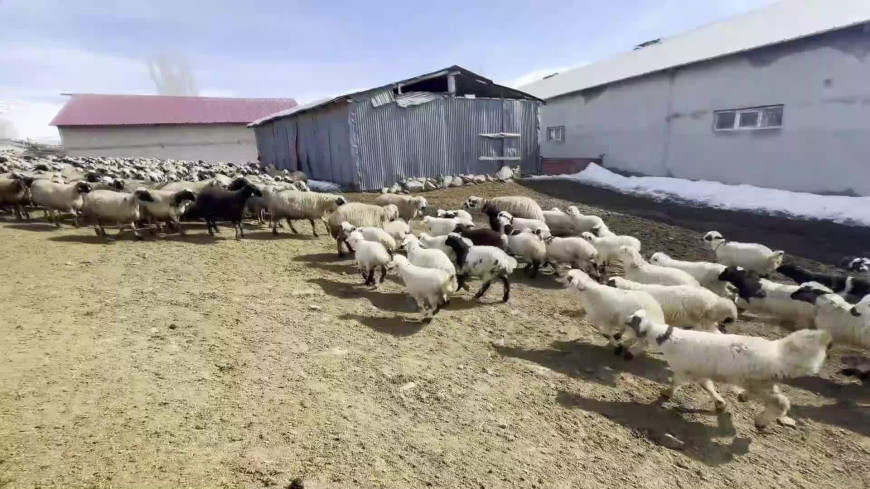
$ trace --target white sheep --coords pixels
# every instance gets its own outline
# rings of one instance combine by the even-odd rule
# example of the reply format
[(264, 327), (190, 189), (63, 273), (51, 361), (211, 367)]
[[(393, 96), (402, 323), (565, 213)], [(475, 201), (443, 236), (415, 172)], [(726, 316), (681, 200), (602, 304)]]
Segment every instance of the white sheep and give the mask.
[[(421, 244), (424, 248), (439, 249), (445, 253), (455, 264), (456, 262), (456, 255), (454, 251), (450, 246), (446, 245), (446, 242), (448, 235), (438, 236), (432, 236), (425, 232), (419, 233), (418, 237)], [(466, 239), (465, 240), (467, 244), (471, 245), (473, 244), (470, 240)]]
[(716, 390), (714, 381), (732, 384), (746, 389), (738, 398), (743, 401), (757, 397), (765, 403), (765, 409), (755, 418), (755, 427), (762, 429), (787, 413), (790, 406), (788, 399), (778, 390), (777, 381), (784, 379), (818, 374), (831, 344), (831, 335), (826, 331), (798, 331), (778, 340), (772, 341), (763, 338), (730, 334), (715, 334), (703, 331), (677, 329), (649, 316), (643, 311), (639, 311), (626, 318), (626, 323), (634, 332), (637, 337), (650, 340), (663, 355), (673, 373), (671, 385), (661, 393), (665, 398), (672, 398), (679, 387), (691, 381), (697, 381), (714, 399), (716, 410), (720, 412), (725, 410), (725, 401)]
[(616, 251), (616, 256), (622, 263), (626, 278), (636, 282), (648, 284), (677, 285), (688, 285), (700, 287), (698, 281), (693, 277), (682, 270), (650, 264), (641, 255), (636, 249), (626, 246), (622, 246)]
[(544, 239), (546, 245), (547, 257), (546, 261), (553, 268), (555, 275), (559, 275), (559, 266), (564, 264), (574, 268), (588, 270), (593, 269), (598, 261), (598, 253), (594, 246), (585, 240), (579, 237), (561, 237), (549, 236)]
[(627, 246), (641, 252), (641, 244), (638, 239), (627, 235), (614, 235), (603, 237), (599, 237), (590, 232), (582, 232), (581, 237), (593, 245), (598, 252), (598, 263), (604, 267), (615, 260), (618, 260), (617, 253), (618, 249), (623, 246)]
[(85, 182), (57, 183), (47, 179), (43, 180), (35, 180), (31, 185), (31, 199), (34, 205), (45, 208), (50, 221), (59, 227), (60, 223), (59, 216), (61, 212), (72, 214), (75, 226), (79, 227), (78, 214), (81, 209), (84, 201), (83, 196), (92, 190), (91, 185)]
[(148, 190), (140, 188), (130, 193), (125, 193), (108, 190), (95, 190), (85, 195), (82, 207), (82, 215), (97, 220), (94, 229), (96, 234), (105, 238), (109, 238), (104, 228), (104, 223), (117, 223), (122, 225), (117, 234), (120, 235), (127, 227), (131, 228), (136, 239), (141, 239), (136, 223), (140, 220), (140, 203), (154, 202), (154, 198)]
[(674, 259), (662, 252), (655, 252), (648, 261), (652, 264), (672, 268), (679, 269), (687, 273), (696, 279), (700, 285), (725, 298), (735, 298), (734, 287), (727, 282), (719, 279), (721, 275), (727, 267), (721, 264), (701, 261), (683, 261)]
[(273, 234), (278, 235), (277, 226), (281, 219), (286, 219), (292, 232), (297, 233), (291, 221), (299, 219), (307, 219), (311, 223), (313, 236), (318, 237), (315, 223), (315, 219), (321, 220), (326, 214), (336, 211), (341, 206), (347, 203), (346, 199), (340, 195), (325, 193), (306, 192), (295, 190), (284, 190), (270, 195), (267, 202), (268, 209), (272, 218), (273, 225), (272, 230)]
[(379, 242), (369, 241), (359, 231), (353, 231), (347, 238), (347, 242), (355, 251), (355, 259), (359, 269), (365, 281), (365, 285), (378, 286), (375, 282), (374, 273), (376, 268), (380, 267), (382, 272), (379, 282), (383, 282), (387, 272), (387, 266), (391, 261), (391, 255), (387, 249)]
[(517, 266), (517, 261), (499, 248), (491, 246), (477, 246), (469, 245), (467, 240), (455, 233), (450, 233), (444, 243), (453, 249), (456, 255), (458, 286), (462, 287), (467, 279), (475, 277), (483, 281), (481, 288), (475, 295), (475, 299), (481, 298), (486, 292), (494, 279), (498, 278), (503, 282), (504, 288), (503, 302), (508, 302), (510, 294), (510, 285), (509, 276)]
[(162, 221), (175, 226), (178, 230), (180, 235), (186, 234), (180, 224), (180, 218), (191, 205), (196, 202), (197, 194), (190, 189), (184, 189), (179, 191), (167, 190), (151, 190), (150, 193), (153, 199), (151, 202), (141, 201), (141, 209), (143, 217), (148, 217), (152, 225), (157, 221)]
[(393, 259), (388, 265), (388, 270), (397, 272), (404, 284), (407, 292), (415, 301), (418, 307), (424, 314), (423, 322), (429, 322), (434, 315), (438, 313), (443, 306), (449, 303), (448, 295), (456, 290), (448, 273), (436, 268), (425, 268), (414, 265), (405, 257), (401, 255), (395, 255)]
[(723, 236), (717, 231), (709, 231), (702, 239), (708, 243), (715, 254), (718, 262), (727, 266), (739, 266), (763, 276), (767, 276), (771, 274), (782, 264), (784, 251), (774, 251), (763, 245), (755, 243), (744, 243), (725, 240)]
[(764, 279), (759, 279), (761, 287), (760, 295), (764, 297), (752, 297), (748, 298), (740, 297), (736, 303), (739, 308), (753, 313), (757, 315), (776, 319), (783, 326), (789, 329), (803, 329), (814, 328), (815, 322), (815, 307), (811, 304), (801, 301), (792, 300), (791, 296), (801, 287), (799, 285), (783, 284)]
[(526, 261), (527, 265), (525, 269), (531, 278), (535, 278), (539, 268), (547, 261), (547, 247), (541, 235), (541, 231), (523, 231), (512, 229), (511, 225), (506, 225), (504, 231), (507, 242), (507, 251), (513, 255)]
[(424, 197), (396, 194), (384, 194), (379, 196), (375, 199), (375, 203), (382, 206), (388, 204), (392, 204), (397, 206), (399, 213), (399, 217), (407, 221), (411, 220), (418, 215), (422, 215), (426, 210), (428, 206), (428, 202)]
[(717, 332), (721, 326), (733, 323), (738, 318), (738, 313), (735, 303), (728, 299), (720, 297), (707, 289), (695, 286), (683, 285), (642, 284), (620, 277), (611, 277), (608, 281), (608, 285), (625, 290), (639, 290), (649, 293), (661, 306), (664, 313), (664, 322), (670, 325), (686, 328), (698, 327), (706, 331)]
[(518, 196), (512, 196), (496, 197), (488, 200), (480, 197), (472, 196), (468, 198), (462, 206), (467, 209), (480, 209), (485, 212), (484, 207), (490, 206), (499, 211), (505, 211), (517, 217), (540, 220), (545, 221), (543, 212), (538, 204), (532, 199), (528, 197)]
[(383, 227), (383, 225), (398, 218), (398, 209), (395, 205), (391, 204), (383, 206), (379, 206), (355, 202), (351, 202), (341, 206), (327, 218), (327, 224), (331, 236), (337, 240), (338, 256), (343, 256), (344, 252), (341, 245), (345, 242), (343, 237), (340, 237), (341, 231), (341, 223), (346, 222), (358, 227)]
[(870, 349), (870, 295), (856, 305), (849, 304), (844, 298), (825, 286), (816, 282), (803, 283), (791, 296), (792, 299), (815, 305), (815, 313), (814, 320), (815, 328), (829, 331), (835, 343), (852, 345), (861, 348)]
[(653, 318), (664, 321), (664, 314), (660, 305), (651, 295), (643, 291), (625, 290), (615, 288), (600, 284), (583, 271), (574, 269), (568, 272), (567, 277), (568, 285), (578, 292), (581, 305), (586, 312), (588, 321), (608, 338), (608, 344), (613, 347), (615, 354), (623, 353), (628, 360), (637, 352), (642, 350), (644, 344), (635, 345), (637, 338), (627, 338), (622, 334), (626, 328), (625, 321), (626, 313), (631, 314), (639, 310), (644, 310)]
[(458, 288), (456, 268), (453, 262), (447, 254), (440, 249), (434, 248), (424, 248), (419, 241), (417, 237), (411, 234), (405, 237), (400, 246), (407, 251), (407, 258), (414, 265), (425, 268), (433, 268), (441, 270), (448, 274), (453, 282), (453, 290)]
[(402, 241), (406, 235), (411, 234), (411, 226), (403, 219), (399, 218), (397, 219), (383, 224), (382, 227), (397, 243)]
[(183, 181), (171, 182), (164, 184), (155, 186), (154, 189), (157, 190), (171, 191), (175, 192), (186, 189), (191, 190), (198, 194), (199, 194), (208, 187), (225, 187), (229, 182), (224, 183), (224, 181), (216, 179), (210, 179), (193, 182), (191, 181)]
[(454, 231), (457, 224), (462, 224), (468, 226), (474, 227), (474, 223), (458, 217), (452, 218), (441, 218), (430, 216), (425, 216), (422, 221), (429, 229), (432, 234), (436, 236), (444, 236)]
[(569, 206), (566, 210), (566, 214), (571, 218), (573, 231), (573, 235), (579, 235), (584, 232), (593, 232), (593, 231), (607, 228), (604, 222), (600, 217), (593, 215), (583, 215), (576, 206)]
[(451, 210), (438, 209), (436, 212), (436, 217), (449, 218), (454, 218), (456, 217), (464, 219), (468, 221), (472, 221), (472, 215), (466, 211), (461, 209)]
[(344, 236), (345, 240), (355, 231), (360, 233), (366, 241), (370, 241), (377, 242), (384, 246), (391, 254), (398, 249), (397, 242), (391, 235), (381, 228), (371, 226), (365, 227), (357, 227), (347, 222), (342, 222), (342, 233)]
[(572, 218), (567, 214), (558, 208), (555, 207), (551, 209), (543, 211), (544, 221), (552, 234), (556, 236), (572, 236), (576, 234), (574, 230), (574, 224)]
[(516, 217), (505, 211), (501, 211), (498, 215), (497, 218), (503, 229), (505, 224), (510, 224), (514, 230), (536, 232), (546, 237), (552, 234), (547, 224), (543, 220), (531, 219)]

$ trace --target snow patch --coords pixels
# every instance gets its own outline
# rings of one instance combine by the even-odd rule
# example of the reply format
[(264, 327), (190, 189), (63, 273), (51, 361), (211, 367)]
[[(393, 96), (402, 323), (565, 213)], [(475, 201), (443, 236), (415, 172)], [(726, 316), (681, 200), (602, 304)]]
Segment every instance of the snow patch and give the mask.
[(829, 196), (758, 187), (750, 185), (731, 185), (710, 181), (692, 181), (683, 179), (663, 177), (626, 177), (612, 172), (592, 162), (587, 168), (580, 172), (572, 174), (529, 177), (536, 180), (547, 180), (556, 179), (577, 181), (589, 185), (607, 188), (623, 193), (647, 197), (658, 201), (669, 200), (679, 201), (716, 208), (828, 221), (850, 225), (870, 226), (870, 197)]

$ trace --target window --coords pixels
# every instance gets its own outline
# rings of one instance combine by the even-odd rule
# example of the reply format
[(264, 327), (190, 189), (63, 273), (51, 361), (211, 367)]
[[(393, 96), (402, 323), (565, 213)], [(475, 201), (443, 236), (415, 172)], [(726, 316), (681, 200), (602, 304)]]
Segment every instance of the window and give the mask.
[(546, 140), (549, 141), (560, 142), (564, 142), (565, 133), (564, 126), (556, 126), (552, 127), (548, 127), (546, 133), (547, 137)]
[(771, 106), (718, 111), (714, 112), (714, 131), (750, 130), (778, 128), (782, 127), (784, 106), (782, 105)]

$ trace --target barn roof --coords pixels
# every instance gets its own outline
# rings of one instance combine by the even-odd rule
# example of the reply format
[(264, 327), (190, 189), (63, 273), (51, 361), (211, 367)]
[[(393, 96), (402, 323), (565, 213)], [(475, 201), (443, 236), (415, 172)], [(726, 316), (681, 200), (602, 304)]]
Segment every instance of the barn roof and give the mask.
[(295, 99), (261, 98), (228, 98), (181, 96), (142, 95), (78, 94), (69, 94), (70, 98), (50, 124), (54, 126), (107, 126), (173, 124), (245, 124), (271, 113), (293, 107), (297, 105)]
[(444, 69), (368, 89), (355, 91), (321, 99), (272, 113), (253, 122), (248, 126), (253, 127), (270, 121), (299, 114), (325, 106), (337, 103), (350, 101), (357, 95), (380, 91), (372, 99), (378, 103), (388, 103), (396, 100), (393, 90), (400, 86), (407, 92), (417, 92), (412, 96), (402, 97), (402, 100), (410, 105), (415, 103), (408, 99), (415, 98), (419, 101), (427, 97), (426, 93), (443, 91), (437, 85), (437, 80), (444, 79), (449, 75), (455, 75), (460, 81), (468, 81), (466, 85), (457, 87), (457, 92), (482, 97), (517, 99), (542, 101), (534, 95), (512, 88), (496, 84), (491, 80), (456, 65)]
[(673, 68), (845, 28), (870, 21), (870, 0), (784, 0), (763, 8), (714, 23), (671, 37), (648, 41), (632, 51), (545, 78), (520, 87), (524, 91), (545, 99)]

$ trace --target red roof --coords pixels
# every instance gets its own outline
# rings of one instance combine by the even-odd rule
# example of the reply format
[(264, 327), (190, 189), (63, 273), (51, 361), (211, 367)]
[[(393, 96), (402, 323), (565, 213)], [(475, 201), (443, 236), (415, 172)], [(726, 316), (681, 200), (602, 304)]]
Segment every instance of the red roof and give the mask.
[(157, 124), (221, 124), (231, 123), (246, 124), (273, 113), (291, 108), (297, 105), (295, 99), (256, 98), (228, 98), (177, 96), (142, 95), (71, 94), (70, 98), (49, 125), (56, 126), (148, 125)]

